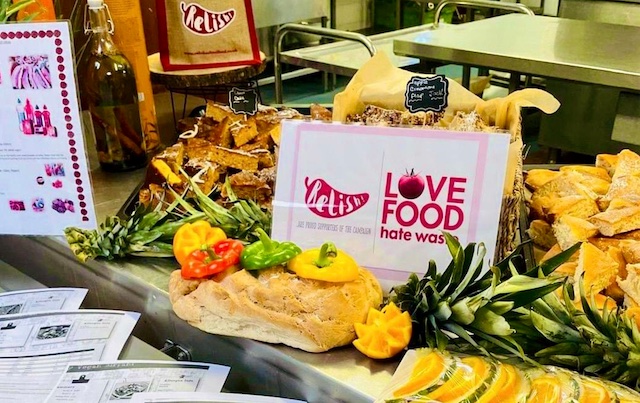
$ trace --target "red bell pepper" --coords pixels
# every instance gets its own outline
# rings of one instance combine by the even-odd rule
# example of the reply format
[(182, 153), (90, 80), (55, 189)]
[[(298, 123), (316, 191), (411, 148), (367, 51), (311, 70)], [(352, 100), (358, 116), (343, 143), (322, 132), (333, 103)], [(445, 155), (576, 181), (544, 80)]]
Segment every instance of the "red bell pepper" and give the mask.
[(188, 255), (187, 259), (181, 268), (181, 274), (184, 279), (198, 279), (210, 277), (224, 271), (240, 262), (240, 258), (244, 245), (240, 241), (228, 239), (216, 243), (212, 248), (208, 248), (204, 250), (197, 250)]

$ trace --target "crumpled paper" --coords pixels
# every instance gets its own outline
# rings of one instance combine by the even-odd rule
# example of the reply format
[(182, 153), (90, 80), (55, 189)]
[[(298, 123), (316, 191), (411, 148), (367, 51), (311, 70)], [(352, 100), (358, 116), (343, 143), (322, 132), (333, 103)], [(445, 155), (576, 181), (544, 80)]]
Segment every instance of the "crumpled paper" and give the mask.
[[(512, 133), (503, 193), (507, 195), (513, 192), (515, 178), (519, 162), (522, 157), (521, 109), (525, 107), (535, 107), (548, 114), (553, 113), (561, 106), (557, 99), (545, 91), (531, 88), (513, 92), (506, 97), (485, 101), (466, 89), (454, 80), (447, 78), (449, 85), (448, 105), (443, 119), (450, 120), (459, 110), (468, 113), (475, 111), (488, 124), (500, 130), (506, 130)], [(348, 115), (362, 113), (367, 105), (374, 105), (382, 108), (405, 111), (404, 98), (407, 83), (413, 76), (428, 77), (433, 75), (414, 73), (395, 67), (385, 53), (379, 52), (368, 61), (353, 77), (343, 92), (335, 94), (332, 120), (345, 123)]]

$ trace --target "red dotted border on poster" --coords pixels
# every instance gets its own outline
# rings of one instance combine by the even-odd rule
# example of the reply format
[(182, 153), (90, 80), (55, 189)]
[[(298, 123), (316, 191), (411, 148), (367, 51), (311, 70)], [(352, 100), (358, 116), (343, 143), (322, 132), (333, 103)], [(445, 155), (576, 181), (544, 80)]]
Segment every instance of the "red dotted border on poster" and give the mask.
[(79, 171), (80, 166), (77, 162), (78, 160), (75, 137), (74, 128), (70, 122), (72, 121), (71, 110), (68, 106), (70, 103), (68, 96), (67, 85), (67, 78), (65, 71), (62, 42), (59, 38), (61, 34), (60, 30), (35, 31), (4, 32), (0, 33), (0, 39), (45, 38), (56, 38), (54, 42), (56, 46), (56, 56), (55, 60), (58, 64), (57, 69), (52, 69), (52, 72), (57, 70), (60, 84), (61, 98), (63, 106), (64, 118), (66, 125), (69, 148), (71, 156), (73, 172), (73, 176), (75, 180), (77, 195), (79, 201), (80, 211), (82, 217), (82, 221), (89, 221), (87, 206), (85, 199), (82, 177), (82, 173)]

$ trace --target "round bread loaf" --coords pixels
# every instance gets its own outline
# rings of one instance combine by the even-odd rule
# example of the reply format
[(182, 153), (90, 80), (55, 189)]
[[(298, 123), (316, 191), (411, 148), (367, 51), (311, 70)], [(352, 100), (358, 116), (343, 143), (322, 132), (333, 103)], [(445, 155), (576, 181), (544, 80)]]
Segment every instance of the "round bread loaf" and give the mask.
[(300, 278), (280, 267), (259, 271), (256, 276), (242, 269), (219, 280), (186, 280), (182, 278), (179, 270), (173, 272), (170, 278), (169, 291), (171, 303), (177, 316), (203, 331), (216, 334), (243, 337), (270, 343), (281, 343), (310, 352), (323, 352), (335, 347), (346, 345), (355, 339), (354, 323), (364, 321), (370, 308), (378, 308), (382, 302), (382, 290), (376, 278), (368, 271), (361, 268), (358, 279), (352, 282), (334, 283)]

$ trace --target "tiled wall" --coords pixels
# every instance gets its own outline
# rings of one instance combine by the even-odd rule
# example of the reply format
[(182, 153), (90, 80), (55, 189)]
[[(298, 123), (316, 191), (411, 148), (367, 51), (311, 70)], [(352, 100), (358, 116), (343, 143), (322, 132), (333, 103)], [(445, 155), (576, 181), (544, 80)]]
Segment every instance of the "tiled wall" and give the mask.
[(370, 3), (374, 0), (336, 0), (336, 10), (337, 16), (336, 20), (338, 29), (347, 30), (357, 30), (365, 28), (370, 25)]

